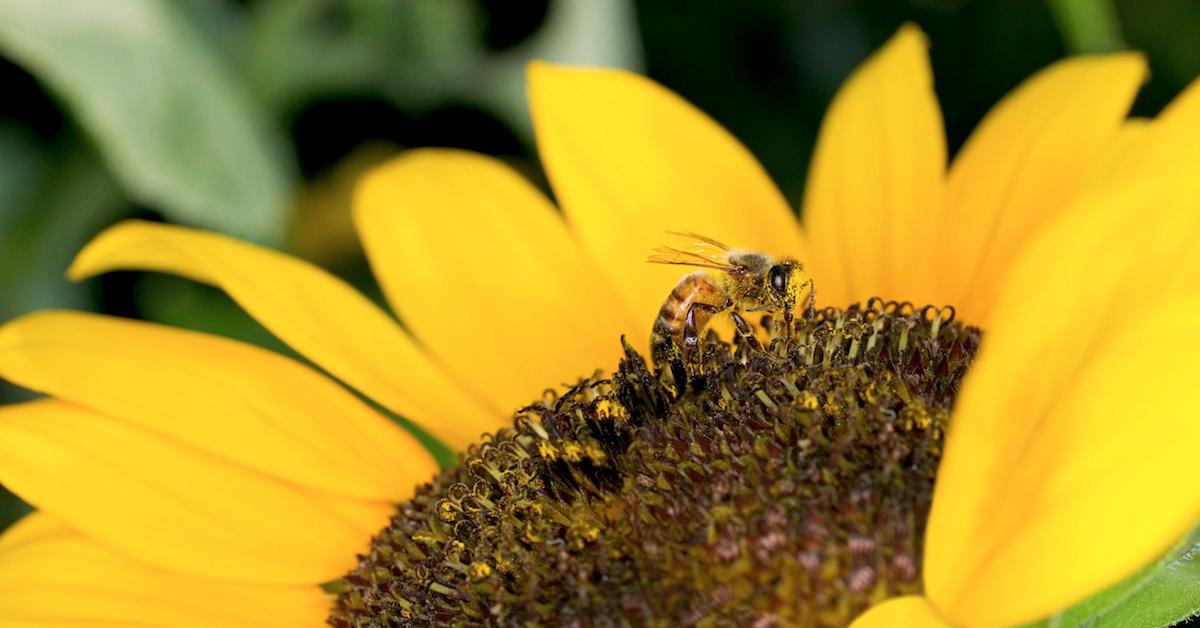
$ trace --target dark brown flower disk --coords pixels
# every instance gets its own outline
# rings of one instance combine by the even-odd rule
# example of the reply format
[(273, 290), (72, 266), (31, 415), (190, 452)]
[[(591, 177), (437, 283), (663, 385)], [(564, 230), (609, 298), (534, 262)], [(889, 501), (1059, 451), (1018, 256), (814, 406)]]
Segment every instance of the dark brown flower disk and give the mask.
[(698, 368), (678, 391), (670, 376), (649, 371), (643, 358), (627, 346), (618, 372), (610, 380), (588, 379), (560, 396), (552, 394), (515, 414), (514, 425), (472, 447), (460, 465), (445, 471), (399, 508), (389, 527), (376, 536), (356, 569), (332, 587), (340, 592), (329, 623), (341, 627), (417, 625), (510, 626), (842, 626), (871, 604), (892, 596), (919, 592), (923, 533), (951, 404), (980, 340), (979, 330), (954, 323), (952, 312), (873, 300), (867, 307), (820, 311), (763, 350), (707, 336)]

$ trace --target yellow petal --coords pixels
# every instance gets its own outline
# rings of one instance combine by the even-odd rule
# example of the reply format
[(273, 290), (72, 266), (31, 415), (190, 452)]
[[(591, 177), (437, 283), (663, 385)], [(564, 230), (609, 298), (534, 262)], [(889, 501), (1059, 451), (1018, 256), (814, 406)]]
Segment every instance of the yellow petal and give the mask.
[(521, 176), (498, 160), (465, 151), (424, 149), (408, 153), (372, 171), (361, 183), (355, 197), (355, 218), (369, 258), (390, 303), (413, 332), (450, 371), (487, 398), (497, 412), (508, 413), (533, 401), (545, 388), (575, 381), (599, 368), (614, 368), (620, 351), (619, 336), (639, 329), (606, 279), (586, 257), (548, 200)]
[(1200, 516), (1200, 483), (1194, 482), (1194, 444), (1200, 440), (1200, 424), (1194, 416), (1200, 400), (1199, 328), (1194, 322), (1200, 303), (1200, 212), (1200, 184), (1188, 177), (1171, 180), (1142, 180), (1082, 199), (1028, 247), (1003, 289), (982, 348), (961, 390), (939, 475), (926, 537), (925, 583), (928, 596), (948, 620), (965, 624), (1013, 624), (1034, 620), (1073, 603), (1125, 577), (1167, 550)]
[(916, 26), (905, 25), (875, 54), (852, 74), (830, 105), (819, 134), (808, 179), (803, 218), (812, 246), (812, 263), (821, 303), (841, 306), (875, 297), (924, 301), (929, 291), (925, 278), (929, 231), (943, 191), (946, 162), (946, 144), (927, 54), (927, 40)]
[(0, 482), (25, 500), (107, 546), (136, 559), (173, 571), (233, 581), (272, 584), (316, 584), (339, 576), (355, 564), (355, 554), (364, 551), (371, 533), (384, 525), (392, 508), (383, 502), (346, 509), (342, 499), (298, 487), (191, 448), (184, 443), (60, 400), (44, 400), (0, 407)]
[(1084, 187), (1096, 187), (1105, 185), (1110, 181), (1124, 175), (1117, 171), (1123, 168), (1124, 160), (1128, 154), (1146, 138), (1152, 126), (1152, 120), (1144, 118), (1129, 118), (1122, 125), (1117, 133), (1095, 165), (1088, 173)]
[(1195, 173), (1200, 167), (1200, 79), (1196, 79), (1157, 116), (1143, 135), (1122, 157), (1117, 166), (1113, 168), (1114, 175), (1132, 178), (1145, 175), (1160, 175), (1167, 172), (1179, 174)]
[(47, 311), (23, 317), (0, 328), (0, 375), (12, 382), (96, 410), (287, 481), (340, 494), (374, 500), (394, 500), (408, 497), (416, 485), (430, 478), (437, 468), (424, 446), (329, 379), (295, 361), (252, 346), (222, 338), (150, 324), (89, 314)]
[(949, 626), (937, 613), (925, 598), (917, 596), (906, 596), (887, 600), (871, 608), (852, 622), (851, 628), (940, 628)]
[(1058, 215), (1065, 203), (1078, 193), (1099, 161), (1103, 160), (1122, 126), (1129, 107), (1147, 72), (1145, 60), (1139, 53), (1123, 53), (1106, 56), (1072, 58), (1053, 65), (1028, 79), (989, 113), (958, 154), (951, 168), (937, 241), (942, 249), (936, 262), (937, 303), (954, 304), (961, 319), (984, 325), (1006, 272), (1031, 235)]
[(275, 335), (325, 370), (391, 410), (414, 421), (454, 447), (464, 448), (483, 432), (493, 430), (499, 419), (450, 381), (385, 313), (341, 280), (306, 262), (223, 236), (175, 226), (129, 221), (105, 231), (82, 251), (68, 272), (75, 280), (117, 269), (143, 269), (171, 273), (220, 287)]
[(86, 538), (57, 519), (43, 513), (34, 513), (21, 520), (0, 537), (0, 625), (48, 626), (121, 625), (194, 627), (229, 626), (259, 627), (296, 626), (322, 626), (329, 610), (329, 598), (315, 585), (290, 587), (241, 584), (193, 577), (159, 569), (129, 559)]
[(644, 348), (656, 312), (682, 273), (677, 267), (646, 264), (645, 259), (655, 247), (668, 243), (667, 230), (696, 232), (739, 247), (804, 258), (802, 239), (794, 215), (759, 163), (719, 125), (673, 93), (643, 77), (619, 70), (570, 68), (534, 62), (529, 68), (529, 96), (540, 155), (555, 193), (573, 229), (591, 255), (627, 299), (637, 320), (644, 326), (631, 341)]

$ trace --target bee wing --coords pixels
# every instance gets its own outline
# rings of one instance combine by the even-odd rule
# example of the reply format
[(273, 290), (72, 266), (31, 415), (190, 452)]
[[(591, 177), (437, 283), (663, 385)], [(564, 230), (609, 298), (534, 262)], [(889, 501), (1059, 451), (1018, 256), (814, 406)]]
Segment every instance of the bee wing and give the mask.
[(723, 253), (729, 251), (730, 247), (722, 242), (706, 236), (692, 232), (667, 231), (668, 234), (693, 240), (694, 245), (702, 244), (714, 247)]
[(719, 257), (702, 254), (698, 252), (679, 249), (663, 246), (655, 249), (655, 253), (646, 258), (648, 262), (662, 264), (679, 265), (719, 270), (730, 273), (735, 268), (725, 260), (723, 255)]

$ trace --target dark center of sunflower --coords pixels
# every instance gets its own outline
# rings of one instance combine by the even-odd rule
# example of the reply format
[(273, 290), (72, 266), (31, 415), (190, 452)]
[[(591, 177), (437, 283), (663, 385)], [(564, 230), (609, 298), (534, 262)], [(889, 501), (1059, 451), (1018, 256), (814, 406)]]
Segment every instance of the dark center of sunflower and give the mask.
[(627, 346), (618, 372), (608, 380), (588, 379), (560, 396), (552, 395), (518, 412), (512, 425), (471, 448), (463, 461), (418, 490), (373, 542), (356, 569), (334, 585), (339, 593), (332, 626), (458, 625), (844, 625), (875, 601), (919, 591), (923, 533), (951, 404), (980, 340), (979, 330), (954, 323), (950, 312), (873, 300), (867, 307), (824, 311), (796, 322), (794, 333), (759, 350), (707, 335), (697, 373), (678, 391)]

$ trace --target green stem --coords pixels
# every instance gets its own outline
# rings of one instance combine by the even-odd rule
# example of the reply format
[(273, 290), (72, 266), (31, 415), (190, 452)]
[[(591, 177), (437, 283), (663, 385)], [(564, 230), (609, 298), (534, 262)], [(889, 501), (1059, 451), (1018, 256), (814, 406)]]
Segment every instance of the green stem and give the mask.
[(1125, 47), (1115, 6), (1111, 0), (1051, 0), (1049, 4), (1054, 14), (1063, 38), (1069, 50), (1074, 53), (1090, 53), (1111, 52)]

